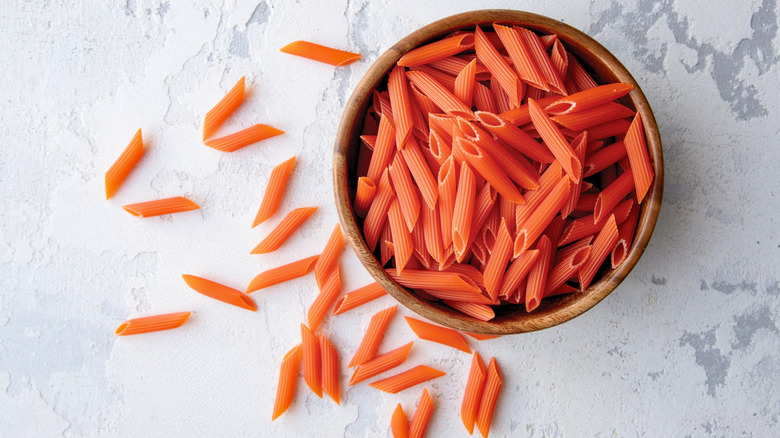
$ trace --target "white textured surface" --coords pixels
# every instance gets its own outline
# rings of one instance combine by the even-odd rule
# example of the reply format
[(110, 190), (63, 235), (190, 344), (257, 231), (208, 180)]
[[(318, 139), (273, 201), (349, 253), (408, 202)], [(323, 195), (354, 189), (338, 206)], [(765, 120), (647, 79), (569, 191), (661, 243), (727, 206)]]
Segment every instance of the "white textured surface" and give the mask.
[[(383, 2), (366, 0), (306, 2), (173, 2), (50, 2), (13, 0), (0, 2), (0, 139), (0, 418), (0, 436), (388, 436), (391, 411), (399, 401), (409, 413), (419, 397), (419, 388), (391, 396), (361, 385), (347, 390), (341, 407), (315, 397), (301, 383), (294, 406), (272, 425), (270, 419), (280, 358), (299, 339), (298, 325), (316, 290), (311, 277), (253, 295), (260, 310), (254, 314), (214, 302), (187, 289), (179, 275), (192, 272), (241, 288), (259, 271), (319, 251), (337, 220), (331, 194), (330, 163), (332, 140), (344, 103), (364, 71), (381, 52), (417, 27), (454, 13), (478, 8), (519, 7), (565, 21), (597, 38), (628, 66), (651, 101), (662, 133), (666, 162), (665, 201), (654, 237), (641, 261), (621, 287), (590, 312), (555, 329), (480, 343), (481, 354), (498, 357), (506, 376), (491, 436), (568, 437), (593, 436), (777, 436), (780, 411), (780, 257), (778, 175), (780, 125), (778, 8), (776, 0), (554, 2), (538, 0), (481, 2), (450, 0), (446, 10), (418, 1)], [(249, 226), (271, 168), (294, 153), (300, 157), (283, 210), (312, 203), (321, 209), (284, 248), (270, 256), (248, 256), (248, 251), (280, 218), (251, 231)], [(221, 154), (199, 144), (201, 116), (245, 73), (250, 97), (221, 132), (263, 121), (285, 130), (288, 134), (232, 154)], [(409, 362), (433, 364), (449, 374), (428, 385), (437, 402), (429, 436), (466, 436), (457, 414), (470, 356), (419, 340)], [(365, 60), (338, 70), (279, 53), (277, 48), (299, 38), (363, 53)], [(148, 151), (118, 194), (109, 202), (103, 201), (103, 174), (140, 126)], [(183, 329), (117, 340), (113, 328), (127, 317), (183, 310), (196, 312)], [(393, 303), (389, 296), (324, 324), (346, 363), (372, 313)], [(201, 211), (142, 221), (121, 211), (120, 204), (173, 195), (186, 195), (202, 205)], [(348, 291), (370, 279), (348, 250), (341, 261)], [(396, 316), (383, 351), (413, 339), (410, 329)]]

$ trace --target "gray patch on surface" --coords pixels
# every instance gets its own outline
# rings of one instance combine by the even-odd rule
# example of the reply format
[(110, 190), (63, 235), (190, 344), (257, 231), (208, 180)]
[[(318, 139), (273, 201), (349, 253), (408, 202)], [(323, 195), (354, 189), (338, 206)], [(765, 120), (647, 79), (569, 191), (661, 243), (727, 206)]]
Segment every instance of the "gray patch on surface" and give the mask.
[(357, 417), (353, 423), (346, 425), (344, 432), (344, 437), (361, 437), (369, 435), (369, 431), (375, 430), (377, 424), (381, 424), (376, 407), (380, 406), (381, 396), (379, 391), (368, 391), (361, 394), (361, 402), (358, 406)]
[(766, 288), (766, 292), (771, 295), (780, 295), (780, 281), (776, 281), (773, 285), (768, 285)]
[(748, 283), (747, 281), (743, 281), (739, 283), (732, 283), (719, 281), (711, 282), (711, 288), (715, 290), (724, 294), (728, 295), (736, 291), (735, 290), (757, 292), (757, 287), (756, 283)]
[(655, 381), (664, 373), (663, 370), (661, 371), (655, 372), (651, 372), (647, 374), (653, 381)]
[(704, 369), (706, 376), (707, 394), (715, 398), (717, 386), (725, 384), (731, 362), (729, 357), (721, 353), (720, 349), (714, 347), (716, 340), (715, 332), (718, 326), (706, 332), (694, 333), (690, 333), (686, 331), (680, 339), (680, 346), (689, 346), (693, 348), (695, 352), (695, 362)]
[(707, 281), (702, 280), (700, 286), (700, 290), (703, 291), (709, 290), (709, 288), (706, 282)]
[(767, 329), (776, 334), (779, 332), (770, 310), (768, 307), (764, 307), (759, 310), (734, 317), (735, 323), (734, 328), (735, 340), (732, 344), (733, 349), (743, 350), (750, 346), (753, 338), (756, 332), (761, 329)]
[(705, 212), (706, 217), (712, 217), (722, 223), (727, 225), (739, 223), (741, 222), (741, 216), (736, 213), (727, 212), (721, 209), (711, 207), (707, 209), (706, 214)]
[(270, 15), (270, 10), (265, 2), (260, 2), (256, 7), (248, 21), (246, 23), (247, 28), (251, 24), (258, 24), (258, 25), (266, 23)]
[(358, 53), (360, 53), (365, 57), (373, 56), (378, 54), (378, 48), (375, 43), (368, 37), (376, 32), (376, 27), (371, 24), (376, 21), (367, 10), (369, 2), (365, 2), (353, 16), (350, 22), (351, 24), (349, 34), (350, 40), (359, 48)]
[(688, 182), (680, 179), (676, 180), (671, 180), (665, 184), (664, 201), (673, 204), (689, 199), (693, 195), (694, 186)]
[(651, 278), (651, 282), (656, 285), (666, 285), (667, 281), (666, 277), (660, 276), (662, 277), (657, 277), (654, 275), (652, 275)]
[(229, 53), (238, 56), (245, 58), (249, 58), (249, 46), (247, 37), (245, 32), (239, 31), (238, 26), (234, 26), (231, 40), (229, 48)]
[(167, 1), (160, 4), (157, 9), (157, 14), (160, 16), (161, 20), (164, 20), (165, 16), (169, 10), (170, 8), (170, 3)]
[(124, 11), (125, 15), (134, 17), (136, 16), (135, 12), (136, 8), (136, 0), (126, 0), (125, 6), (124, 7)]

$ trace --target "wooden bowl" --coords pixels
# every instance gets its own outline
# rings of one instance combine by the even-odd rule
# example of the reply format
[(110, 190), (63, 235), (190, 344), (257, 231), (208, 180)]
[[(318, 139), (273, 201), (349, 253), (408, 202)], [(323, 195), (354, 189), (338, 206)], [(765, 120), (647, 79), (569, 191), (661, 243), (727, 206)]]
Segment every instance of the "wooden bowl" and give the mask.
[[(640, 87), (624, 66), (605, 48), (589, 36), (570, 26), (550, 18), (530, 13), (511, 10), (480, 10), (451, 16), (425, 26), (402, 39), (378, 58), (358, 84), (346, 106), (336, 136), (333, 173), (336, 201), (342, 227), (355, 252), (373, 277), (399, 302), (427, 319), (455, 329), (484, 334), (509, 334), (539, 330), (565, 322), (587, 311), (611, 293), (633, 268), (646, 248), (656, 223), (662, 201), (663, 181), (663, 160), (660, 136), (653, 113)], [(438, 303), (422, 300), (389, 277), (365, 243), (362, 231), (362, 220), (355, 217), (352, 207), (355, 193), (357, 154), (363, 119), (375, 88), (385, 80), (388, 73), (404, 53), (424, 43), (436, 40), (458, 29), (474, 29), (475, 25), (491, 25), (495, 22), (522, 26), (544, 34), (557, 34), (568, 50), (576, 55), (591, 72), (598, 83), (618, 82), (629, 83), (635, 88), (621, 102), (641, 113), (646, 135), (646, 140), (655, 174), (655, 179), (642, 203), (635, 238), (626, 259), (620, 266), (605, 273), (584, 292), (546, 298), (534, 312), (528, 313), (522, 305), (504, 305), (495, 307), (496, 318), (486, 323), (469, 317)]]

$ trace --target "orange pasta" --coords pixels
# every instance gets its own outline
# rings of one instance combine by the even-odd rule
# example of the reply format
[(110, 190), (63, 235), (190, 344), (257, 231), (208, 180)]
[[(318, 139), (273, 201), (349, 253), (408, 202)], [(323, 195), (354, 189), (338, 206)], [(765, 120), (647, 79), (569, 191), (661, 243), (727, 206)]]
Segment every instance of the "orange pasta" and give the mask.
[(396, 265), (399, 270), (403, 270), (410, 258), (414, 249), (414, 245), (410, 234), (404, 226), (403, 217), (397, 198), (392, 203), (389, 210), (389, 222), (391, 231)]
[(459, 138), (455, 140), (469, 164), (503, 196), (515, 203), (520, 204), (524, 204), (525, 200), (522, 195), (513, 182), (502, 169), (498, 164), (484, 149), (473, 142), (464, 138)]
[(463, 33), (427, 44), (409, 51), (400, 58), (397, 63), (400, 66), (414, 66), (426, 64), (457, 54), (465, 50), (472, 48), (474, 44), (474, 35), (471, 33)]
[(454, 92), (455, 96), (468, 107), (472, 106), (475, 83), (476, 63), (476, 59), (474, 59), (461, 70), (456, 77)]
[(580, 180), (582, 166), (571, 147), (555, 124), (551, 120), (545, 111), (536, 101), (529, 99), (528, 104), (533, 124), (535, 128), (539, 133), (547, 146), (569, 176), (576, 182)]
[(386, 168), (389, 166), (393, 158), (395, 139), (395, 130), (391, 121), (387, 116), (383, 114), (380, 119), (377, 137), (374, 150), (371, 159), (367, 173), (367, 177), (373, 181), (377, 182)]
[(568, 66), (568, 55), (560, 40), (556, 38), (552, 45), (552, 49), (550, 55), (550, 59), (552, 67), (558, 78), (562, 80), (566, 77)]
[(475, 86), (473, 96), (473, 102), (475, 107), (480, 111), (495, 113), (499, 112), (495, 97), (488, 87), (479, 82), (475, 82)]
[(381, 311), (372, 316), (365, 334), (357, 350), (349, 363), (350, 368), (360, 365), (374, 358), (380, 344), (389, 324), (397, 309), (397, 305)]
[(214, 149), (225, 152), (232, 152), (255, 143), (285, 133), (283, 131), (267, 125), (261, 124), (257, 124), (250, 127), (220, 138), (210, 139), (204, 141), (205, 145)]
[(408, 438), (408, 433), (409, 425), (400, 402), (395, 409), (392, 415), (391, 420), (391, 431), (393, 435), (393, 438)]
[(523, 294), (525, 290), (518, 292), (518, 288), (534, 265), (539, 255), (538, 250), (523, 251), (524, 252), (512, 261), (509, 267), (505, 272), (501, 288), (498, 295), (501, 296), (511, 297), (517, 293)]
[[(420, 219), (416, 224), (414, 229), (411, 234), (415, 256), (420, 263), (425, 269), (429, 269), (431, 261), (431, 259), (426, 246), (423, 225), (423, 219)], [(427, 206), (423, 205), (423, 210), (427, 210)]]
[[(445, 58), (429, 63), (429, 66), (442, 71), (448, 74), (458, 76), (456, 75), (473, 60), (476, 59), (475, 56), (470, 56), (469, 58), (456, 56), (452, 56)], [(482, 76), (489, 75), (489, 71), (480, 63), (476, 64), (475, 74)], [(482, 78), (477, 80), (483, 80)]]
[[(608, 138), (625, 134), (631, 123), (623, 119), (618, 119), (599, 124), (588, 129), (588, 133), (590, 141), (594, 142), (599, 140), (603, 140)], [(561, 131), (566, 137), (573, 138), (580, 133), (576, 131), (572, 131), (562, 127)]]
[(626, 171), (613, 182), (607, 186), (599, 193), (594, 209), (594, 218), (596, 222), (600, 222), (602, 218), (606, 217), (617, 205), (621, 201), (634, 189), (634, 185), (633, 176), (631, 171)]
[(611, 253), (611, 260), (612, 268), (615, 268), (621, 264), (625, 259), (632, 244), (639, 216), (639, 208), (633, 208), (626, 219), (618, 227), (618, 231), (619, 237), (617, 242)]
[(580, 286), (583, 291), (589, 286), (598, 269), (606, 258), (611, 252), (617, 242), (619, 237), (614, 215), (613, 213), (607, 220), (602, 229), (596, 237), (594, 241), (591, 253), (588, 259), (578, 272)]
[(526, 204), (518, 205), (516, 209), (516, 230), (519, 230), (528, 219), (532, 213), (536, 211), (545, 198), (561, 180), (562, 176), (562, 169), (559, 163), (556, 161), (549, 166), (541, 176), (539, 181), (540, 185), (539, 189), (531, 192), (527, 192)]
[(305, 41), (296, 41), (281, 48), (281, 52), (302, 57), (335, 66), (345, 66), (361, 59), (361, 55), (328, 47)]
[(115, 334), (118, 336), (123, 336), (140, 334), (166, 330), (177, 328), (184, 324), (190, 315), (190, 312), (178, 312), (130, 319), (124, 322), (116, 329)]
[(130, 142), (105, 174), (105, 191), (107, 200), (112, 197), (119, 188), (128, 175), (143, 155), (144, 150), (141, 129), (138, 129)]
[(470, 354), (471, 350), (463, 337), (458, 331), (448, 328), (432, 324), (414, 318), (404, 317), (412, 330), (419, 338), (449, 346), (456, 349), (463, 351)]
[(227, 94), (211, 109), (207, 113), (204, 119), (202, 133), (202, 139), (204, 142), (213, 135), (227, 118), (243, 103), (245, 96), (245, 76), (242, 76)]
[(315, 266), (315, 275), (318, 288), (322, 288), (325, 282), (329, 278), (330, 274), (337, 266), (338, 260), (341, 254), (344, 244), (344, 238), (340, 226), (336, 225), (332, 233)]
[(250, 253), (253, 254), (264, 254), (272, 252), (276, 250), (313, 214), (317, 211), (318, 207), (306, 207), (293, 210), (269, 233), (267, 237), (256, 246)]
[(492, 419), (500, 390), (502, 386), (502, 378), (500, 369), (494, 357), (490, 361), (488, 366), (485, 384), (476, 421), (476, 425), (483, 437), (488, 437), (491, 426)]
[(475, 119), (472, 111), (450, 91), (438, 81), (428, 73), (423, 71), (411, 71), (407, 73), (407, 77), (411, 83), (415, 85), (420, 91), (428, 97), (439, 107), (445, 112), (454, 116), (459, 116), (471, 120)]
[(614, 83), (590, 88), (568, 96), (562, 97), (549, 104), (545, 108), (549, 114), (562, 115), (582, 111), (599, 106), (617, 99), (629, 93), (633, 88), (632, 84), (618, 83)]
[(539, 240), (536, 248), (540, 253), (535, 264), (528, 274), (528, 279), (525, 297), (525, 305), (528, 312), (535, 310), (539, 305), (545, 293), (547, 277), (551, 263), (550, 256), (552, 250), (550, 240), (545, 234)]
[(373, 96), (373, 100), (372, 104), (375, 111), (379, 116), (383, 115), (392, 121), (393, 119), (391, 107), (389, 98), (389, 94), (387, 91), (381, 92), (374, 90)]
[(320, 292), (315, 299), (309, 308), (307, 314), (307, 321), (310, 328), (313, 332), (317, 330), (335, 301), (342, 290), (340, 271), (337, 264), (329, 276), (327, 280), (322, 287)]
[(426, 203), (429, 209), (435, 208), (438, 195), (436, 179), (421, 152), (417, 143), (414, 139), (410, 139), (401, 153), (408, 168), (421, 193), (422, 198)]
[(634, 116), (634, 111), (618, 103), (612, 102), (608, 102), (599, 106), (590, 109), (563, 115), (553, 116), (552, 119), (557, 123), (569, 129), (576, 131), (581, 131), (603, 123), (615, 120)]
[(409, 438), (422, 438), (425, 434), (428, 425), (433, 412), (434, 406), (433, 402), (426, 388), (424, 388), (419, 401), (417, 407), (410, 424)]
[(627, 151), (623, 141), (620, 141), (605, 147), (597, 151), (588, 157), (587, 158), (584, 165), (584, 176), (586, 177), (591, 176), (603, 170), (623, 158), (627, 156)]
[(642, 202), (652, 182), (654, 174), (645, 141), (644, 130), (640, 114), (636, 114), (626, 133), (624, 141), (627, 152), (636, 189), (637, 199), (638, 203)]
[(588, 245), (580, 248), (564, 258), (550, 269), (546, 282), (544, 296), (550, 296), (582, 267), (590, 255), (592, 248)]
[(320, 346), (317, 336), (307, 327), (303, 324), (300, 324), (302, 343), (303, 377), (309, 387), (318, 397), (322, 398), (322, 364)]
[(490, 41), (485, 33), (477, 26), (475, 32), (475, 49), (477, 58), (490, 72), (493, 78), (499, 83), (506, 94), (512, 107), (518, 107), (522, 96), (520, 92), (521, 83), (516, 74)]
[(404, 286), (409, 288), (416, 289), (470, 293), (479, 293), (480, 289), (474, 281), (466, 275), (454, 272), (414, 270), (408, 269), (401, 272), (394, 268), (389, 268), (386, 271), (395, 281)]
[(242, 292), (221, 284), (199, 277), (191, 275), (181, 275), (187, 285), (195, 291), (211, 298), (249, 310), (256, 311), (256, 306), (253, 300), (247, 295)]
[(406, 140), (411, 131), (412, 125), (412, 115), (405, 70), (403, 67), (397, 66), (390, 72), (388, 79), (388, 89), (391, 107), (396, 130), (396, 146), (399, 150), (403, 148)]
[(509, 123), (496, 114), (479, 111), (475, 113), (479, 121), (492, 133), (519, 152), (536, 161), (546, 163), (550, 163), (555, 159), (550, 150), (533, 139), (521, 129), (516, 126)]
[(353, 309), (368, 302), (372, 301), (383, 296), (387, 295), (387, 293), (379, 283), (374, 282), (346, 294), (337, 301), (335, 307), (333, 314), (337, 315)]
[(121, 207), (129, 213), (135, 216), (145, 218), (194, 210), (201, 208), (196, 204), (187, 198), (181, 197), (174, 197), (157, 200), (125, 205)]
[(372, 252), (375, 250), (379, 237), (386, 220), (390, 206), (395, 197), (389, 181), (389, 173), (385, 169), (379, 182), (377, 192), (366, 216), (363, 227), (366, 243)]
[(530, 247), (536, 241), (558, 212), (566, 201), (570, 190), (571, 180), (567, 177), (563, 177), (534, 212), (522, 226), (518, 228), (517, 234), (515, 239), (514, 254), (516, 256)]
[(464, 425), (469, 434), (473, 434), (474, 425), (477, 418), (487, 374), (484, 364), (478, 352), (474, 352), (462, 402), (460, 415)]
[(414, 342), (410, 342), (403, 346), (373, 358), (357, 366), (350, 380), (349, 386), (351, 386), (373, 377), (398, 366), (406, 361)]
[(354, 205), (353, 207), (356, 215), (360, 217), (365, 217), (376, 193), (376, 185), (369, 177), (359, 177), (356, 192)]
[(278, 209), (279, 204), (284, 194), (289, 177), (296, 163), (296, 156), (293, 157), (278, 165), (273, 169), (260, 206), (252, 224), (252, 229), (275, 214)]
[[(448, 74), (439, 70), (423, 65), (425, 66), (419, 66), (411, 67), (411, 72), (424, 73), (431, 79), (439, 85), (434, 85), (437, 89), (442, 88), (454, 97), (454, 91), (456, 76)], [(414, 88), (418, 88), (420, 92), (427, 95), (438, 107), (441, 102), (447, 101), (446, 99), (437, 101), (431, 96), (426, 94), (420, 87), (413, 83), (410, 85)], [(437, 98), (440, 98), (447, 95), (445, 93)]]
[(493, 27), (508, 53), (512, 61), (514, 69), (522, 80), (537, 88), (549, 92), (549, 88), (534, 60), (526, 44), (515, 29), (506, 26), (498, 25), (494, 25)]
[(262, 272), (252, 279), (245, 293), (249, 293), (288, 281), (307, 275), (313, 270), (319, 255), (315, 255), (304, 259)]
[[(452, 233), (452, 240), (456, 254), (464, 255), (467, 249), (466, 244), (470, 238), (474, 201), (476, 193), (476, 181), (473, 173), (468, 164), (464, 163), (461, 166), (460, 174), (453, 212)], [(472, 230), (476, 233), (477, 230)]]
[(389, 168), (389, 173), (395, 192), (399, 206), (404, 218), (407, 229), (411, 233), (419, 217), (420, 207), (420, 203), (414, 183), (413, 183), (411, 175), (405, 160), (401, 154), (396, 154), (392, 164)]
[(564, 230), (558, 246), (563, 246), (578, 240), (584, 237), (595, 234), (601, 230), (607, 218), (607, 213), (615, 215), (616, 220), (616, 224), (620, 225), (629, 215), (632, 210), (635, 210), (633, 199), (628, 199), (621, 202), (610, 211), (605, 213), (597, 222), (594, 215), (589, 215), (573, 220)]
[[(582, 178), (578, 181), (571, 183), (571, 188), (568, 199), (561, 208), (561, 215), (563, 219), (567, 218), (573, 211), (578, 201), (580, 194), (583, 180)], [(579, 162), (584, 163), (586, 154), (588, 131), (584, 131), (573, 140), (572, 139), (571, 145)]]
[(501, 288), (504, 276), (507, 270), (507, 264), (513, 253), (513, 241), (505, 221), (502, 217), (501, 222), (492, 252), (484, 271), (484, 277), (486, 288), (492, 300), (497, 299)]
[(374, 388), (385, 392), (394, 394), (411, 387), (442, 376), (446, 373), (424, 365), (419, 365), (406, 371), (388, 378), (374, 382), (369, 385)]
[(417, 103), (417, 107), (422, 111), (423, 116), (434, 113), (441, 113), (442, 111), (432, 100), (417, 89), (416, 87), (412, 86), (411, 88), (414, 99)]
[(496, 317), (492, 308), (488, 305), (469, 302), (445, 300), (443, 302), (450, 307), (462, 313), (482, 321), (489, 321)]
[(294, 399), (297, 376), (303, 352), (301, 343), (294, 347), (284, 356), (281, 366), (279, 379), (272, 417), (272, 421), (276, 419), (288, 409)]
[(565, 95), (566, 91), (562, 80), (558, 75), (552, 65), (538, 36), (531, 31), (527, 29), (519, 27), (514, 27), (520, 38), (528, 49), (533, 60), (552, 92)]
[(498, 209), (500, 217), (503, 218), (506, 223), (509, 233), (513, 235), (515, 231), (516, 225), (515, 217), (516, 215), (516, 208), (518, 204), (513, 203), (507, 199), (502, 196), (499, 200), (499, 207)]
[(444, 249), (441, 236), (439, 210), (435, 208), (433, 209), (423, 208), (423, 216), (422, 225), (424, 242), (429, 254), (439, 263), (444, 263)]
[(383, 227), (381, 232), (380, 239), (380, 254), (382, 265), (386, 265), (391, 257), (393, 256), (394, 252), (392, 248), (392, 235), (391, 228), (389, 222), (386, 222)]
[(319, 338), (322, 367), (322, 377), (321, 379), (323, 391), (327, 394), (338, 404), (340, 404), (339, 370), (338, 363), (338, 352), (332, 344), (324, 335), (320, 334)]
[[(499, 116), (510, 123), (518, 126), (522, 126), (531, 123), (531, 119), (529, 107), (526, 103), (519, 107), (500, 112)], [(540, 106), (544, 107), (549, 104), (558, 100), (559, 96), (549, 96), (537, 100)]]
[(452, 241), (452, 227), (457, 189), (457, 179), (454, 161), (450, 156), (443, 164), (439, 170), (438, 176), (439, 206), (438, 205), (441, 222), (441, 231), (443, 246), (448, 248)]

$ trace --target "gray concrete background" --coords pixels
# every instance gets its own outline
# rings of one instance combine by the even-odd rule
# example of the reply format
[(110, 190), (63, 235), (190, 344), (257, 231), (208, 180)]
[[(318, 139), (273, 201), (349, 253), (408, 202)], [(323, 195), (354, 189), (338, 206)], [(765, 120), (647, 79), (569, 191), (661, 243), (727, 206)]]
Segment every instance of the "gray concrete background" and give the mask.
[[(340, 408), (299, 387), (296, 404), (279, 421), (269, 423), (280, 358), (298, 339), (298, 326), (316, 290), (311, 277), (256, 294), (257, 314), (222, 306), (188, 290), (179, 277), (183, 273), (202, 275), (241, 289), (257, 272), (319, 251), (337, 220), (329, 184), (331, 143), (343, 105), (366, 68), (391, 44), (420, 26), (453, 13), (480, 8), (518, 8), (550, 16), (584, 30), (610, 49), (632, 72), (652, 104), (661, 131), (666, 161), (666, 195), (654, 237), (636, 269), (612, 295), (585, 315), (552, 330), (472, 344), (484, 357), (497, 356), (506, 377), (491, 436), (563, 437), (654, 436), (777, 436), (780, 411), (780, 258), (778, 174), (780, 127), (778, 6), (776, 0), (656, 1), (447, 1), (447, 7), (415, 1), (236, 2), (205, 1), (193, 6), (178, 2), (55, 2), (13, 0), (0, 3), (0, 207), (0, 436), (312, 436), (386, 436), (396, 402), (411, 412), (420, 389), (390, 396), (362, 385), (347, 389)], [(249, 227), (271, 167), (294, 153), (300, 160), (282, 209), (319, 204), (320, 210), (287, 247), (266, 258), (247, 254), (280, 217), (250, 231)], [(285, 135), (227, 156), (203, 147), (199, 141), (201, 117), (241, 75), (247, 75), (248, 99), (223, 132), (262, 121), (288, 131)], [(409, 362), (431, 364), (449, 374), (427, 386), (437, 402), (429, 436), (466, 436), (457, 414), (471, 356), (419, 340)], [(278, 47), (301, 38), (363, 53), (364, 61), (336, 70), (278, 53)], [(114, 199), (103, 201), (103, 174), (138, 127), (143, 127), (147, 153)], [(389, 297), (326, 322), (324, 329), (347, 359), (355, 349), (371, 314), (394, 303)], [(196, 312), (186, 326), (175, 331), (117, 339), (112, 330), (127, 317), (183, 310)], [(187, 195), (204, 207), (198, 212), (141, 221), (121, 211), (122, 204), (173, 195)], [(348, 250), (341, 259), (347, 291), (369, 282), (369, 277)], [(415, 338), (398, 316), (382, 352)]]

